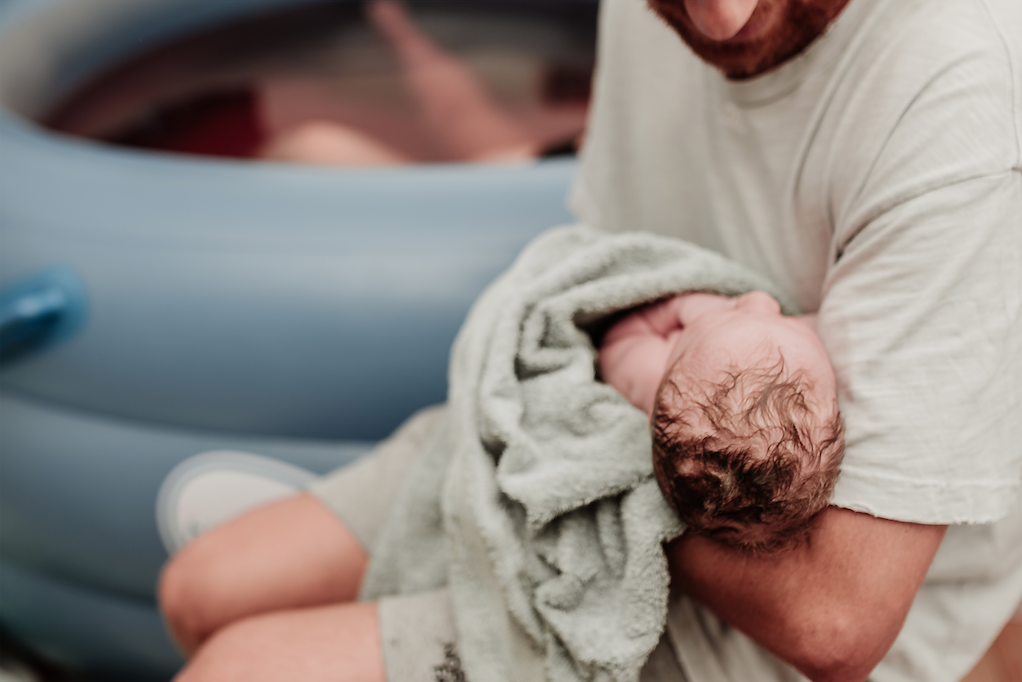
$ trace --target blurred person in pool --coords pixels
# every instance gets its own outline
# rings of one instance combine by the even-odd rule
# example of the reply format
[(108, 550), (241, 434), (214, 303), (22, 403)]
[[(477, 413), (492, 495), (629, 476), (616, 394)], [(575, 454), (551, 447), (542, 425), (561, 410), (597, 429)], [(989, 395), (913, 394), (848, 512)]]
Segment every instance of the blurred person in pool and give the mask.
[[(434, 153), (440, 160), (470, 162), (525, 162), (550, 153), (577, 146), (578, 130), (584, 123), (586, 108), (585, 99), (575, 98), (546, 107), (543, 117), (532, 116), (532, 120), (514, 116), (503, 110), (470, 67), (444, 49), (416, 26), (405, 7), (394, 0), (375, 0), (367, 5), (367, 14), (372, 24), (394, 50), (401, 69), (401, 78), (421, 121)], [(258, 154), (265, 160), (325, 165), (386, 166), (413, 163), (422, 160), (401, 145), (371, 134), (353, 122), (349, 124), (325, 118), (315, 118), (273, 133)], [(263, 121), (273, 119), (273, 108), (294, 106), (293, 98), (303, 98), (314, 107), (315, 100), (324, 97), (317, 89), (298, 87), (278, 94), (268, 87), (261, 93)]]

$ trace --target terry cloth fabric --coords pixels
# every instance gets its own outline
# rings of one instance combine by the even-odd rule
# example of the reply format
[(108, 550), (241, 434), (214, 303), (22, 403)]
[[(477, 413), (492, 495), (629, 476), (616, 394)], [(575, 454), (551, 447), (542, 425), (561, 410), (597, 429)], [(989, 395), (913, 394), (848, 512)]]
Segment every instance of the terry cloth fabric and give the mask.
[(533, 241), (510, 268), (477, 300), (453, 345), (447, 417), (415, 465), (374, 550), (363, 588), (362, 598), (432, 589), (448, 581), (454, 603), (459, 653), (469, 680), (490, 682), (541, 679), (562, 682), (581, 680), (634, 680), (665, 626), (669, 576), (661, 543), (683, 529), (663, 499), (653, 476), (648, 417), (596, 376), (596, 351), (591, 334), (612, 314), (683, 291), (704, 290), (735, 296), (759, 288), (778, 298), (786, 312), (797, 312), (789, 298), (772, 283), (715, 253), (675, 239), (639, 233), (611, 235), (579, 226), (554, 229)]

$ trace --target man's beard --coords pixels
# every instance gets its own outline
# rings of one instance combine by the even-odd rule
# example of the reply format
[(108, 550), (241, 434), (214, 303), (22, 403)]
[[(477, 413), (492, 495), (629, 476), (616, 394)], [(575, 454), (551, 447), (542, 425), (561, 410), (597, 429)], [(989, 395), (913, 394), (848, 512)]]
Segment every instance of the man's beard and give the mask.
[(754, 26), (762, 20), (770, 21), (773, 25), (764, 34), (745, 40), (733, 38), (721, 41), (713, 41), (697, 29), (686, 11), (683, 0), (647, 0), (653, 11), (665, 21), (701, 59), (724, 72), (730, 79), (743, 79), (755, 76), (769, 70), (801, 52), (824, 32), (829, 23), (840, 13), (848, 0), (760, 0), (747, 24)]

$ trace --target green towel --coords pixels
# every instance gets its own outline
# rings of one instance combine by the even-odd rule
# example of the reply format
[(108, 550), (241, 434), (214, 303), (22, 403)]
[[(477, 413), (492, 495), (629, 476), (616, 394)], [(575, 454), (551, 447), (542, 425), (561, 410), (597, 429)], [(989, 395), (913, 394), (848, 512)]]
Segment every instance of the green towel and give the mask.
[(609, 315), (680, 292), (698, 290), (737, 295), (759, 288), (776, 296), (787, 313), (798, 310), (774, 284), (717, 254), (675, 239), (639, 233), (609, 235), (581, 226), (554, 229), (535, 239), (475, 303), (458, 336), (451, 355), (448, 407), (444, 422), (424, 449), (374, 550), (361, 595), (365, 599), (450, 586), (459, 634), (458, 649), (470, 682), (635, 680), (665, 625), (669, 581), (662, 542), (678, 535), (683, 527), (663, 499), (653, 476), (647, 416), (598, 378), (592, 333), (606, 325)]

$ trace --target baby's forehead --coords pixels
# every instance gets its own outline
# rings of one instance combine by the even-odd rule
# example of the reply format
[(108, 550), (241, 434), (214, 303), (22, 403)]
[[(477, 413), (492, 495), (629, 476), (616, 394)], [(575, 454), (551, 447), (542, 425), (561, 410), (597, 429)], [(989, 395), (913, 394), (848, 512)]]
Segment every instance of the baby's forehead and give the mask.
[(760, 327), (752, 326), (738, 330), (725, 328), (700, 335), (694, 343), (678, 342), (678, 354), (667, 368), (665, 377), (676, 383), (697, 389), (701, 386), (716, 387), (726, 383), (734, 377), (743, 377), (736, 388), (754, 386), (756, 377), (762, 380), (797, 380), (820, 400), (836, 399), (836, 387), (829, 358), (818, 337), (807, 329), (793, 326), (764, 325)]
[(752, 334), (727, 344), (712, 344), (697, 358), (704, 364), (715, 369), (732, 373), (749, 372), (764, 372), (770, 370), (779, 364), (783, 364), (784, 351), (790, 348), (790, 344), (769, 336)]
[(706, 344), (692, 352), (682, 354), (667, 368), (667, 377), (675, 384), (697, 397), (705, 397), (707, 393), (716, 393), (724, 385), (733, 384), (736, 389), (748, 388), (750, 377), (780, 377), (786, 373), (783, 349), (769, 339), (744, 339), (741, 344), (715, 345)]

